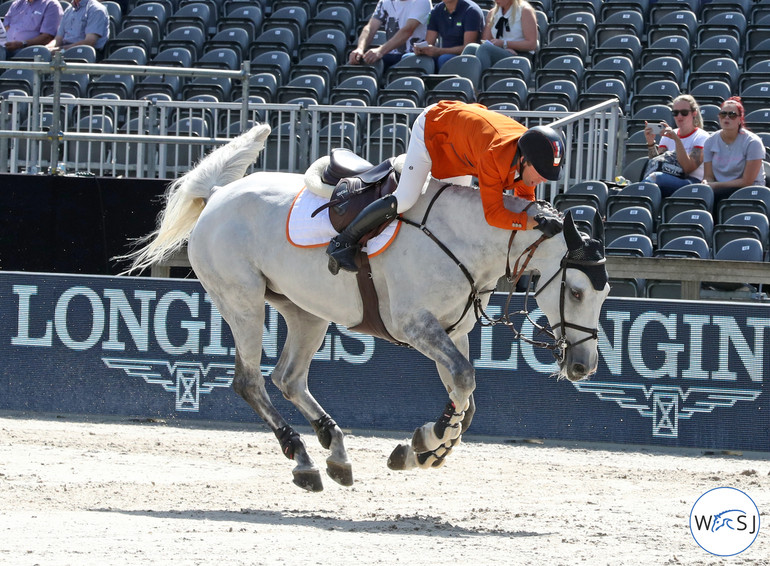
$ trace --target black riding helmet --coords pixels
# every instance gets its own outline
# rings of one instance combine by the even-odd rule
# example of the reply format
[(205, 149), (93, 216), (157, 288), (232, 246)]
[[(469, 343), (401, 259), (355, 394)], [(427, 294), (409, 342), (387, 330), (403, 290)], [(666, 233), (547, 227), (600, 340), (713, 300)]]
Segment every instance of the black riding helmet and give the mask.
[(538, 174), (550, 181), (555, 181), (559, 179), (565, 153), (565, 142), (563, 134), (548, 126), (536, 126), (527, 130), (518, 141), (518, 150), (527, 161), (532, 164)]

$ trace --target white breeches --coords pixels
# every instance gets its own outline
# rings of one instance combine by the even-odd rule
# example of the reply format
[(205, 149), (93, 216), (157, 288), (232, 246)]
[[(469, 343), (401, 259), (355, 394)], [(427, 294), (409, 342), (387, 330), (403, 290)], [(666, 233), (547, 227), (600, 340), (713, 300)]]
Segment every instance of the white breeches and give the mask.
[[(432, 160), (426, 147), (424, 138), (425, 114), (435, 105), (430, 105), (416, 119), (411, 131), (411, 138), (405, 155), (405, 159), (398, 186), (393, 194), (397, 199), (397, 213), (403, 213), (414, 205), (426, 186), (426, 182), (429, 178), (432, 165)], [(455, 184), (469, 186), (472, 182), (472, 175), (441, 179)]]

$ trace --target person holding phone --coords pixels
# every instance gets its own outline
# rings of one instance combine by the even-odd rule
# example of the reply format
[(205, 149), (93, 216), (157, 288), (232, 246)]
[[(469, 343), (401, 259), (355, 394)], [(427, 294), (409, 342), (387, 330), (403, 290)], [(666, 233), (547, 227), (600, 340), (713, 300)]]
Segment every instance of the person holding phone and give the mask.
[(762, 163), (765, 156), (765, 149), (762, 139), (745, 127), (745, 112), (740, 97), (734, 96), (727, 99), (721, 106), (719, 117), (721, 129), (709, 136), (704, 145), (704, 158), (705, 182), (714, 190), (715, 202), (727, 197), (739, 188), (752, 185), (765, 185), (765, 177)]
[[(677, 189), (687, 184), (698, 183), (704, 178), (703, 155), (704, 144), (709, 135), (702, 127), (703, 121), (697, 101), (688, 93), (675, 98), (672, 104), (672, 115), (676, 124), (676, 130), (664, 122), (653, 124), (645, 123), (644, 131), (651, 165), (643, 181), (654, 182), (660, 187), (662, 196), (669, 196)], [(661, 135), (659, 144), (655, 144), (655, 135)]]

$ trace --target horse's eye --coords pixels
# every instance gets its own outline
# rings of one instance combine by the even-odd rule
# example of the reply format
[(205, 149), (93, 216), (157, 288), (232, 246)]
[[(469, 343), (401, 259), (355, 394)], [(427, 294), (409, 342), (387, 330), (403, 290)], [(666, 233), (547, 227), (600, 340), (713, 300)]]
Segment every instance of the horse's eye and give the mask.
[(583, 296), (582, 292), (581, 291), (576, 289), (572, 289), (571, 292), (573, 298), (577, 301), (581, 301)]

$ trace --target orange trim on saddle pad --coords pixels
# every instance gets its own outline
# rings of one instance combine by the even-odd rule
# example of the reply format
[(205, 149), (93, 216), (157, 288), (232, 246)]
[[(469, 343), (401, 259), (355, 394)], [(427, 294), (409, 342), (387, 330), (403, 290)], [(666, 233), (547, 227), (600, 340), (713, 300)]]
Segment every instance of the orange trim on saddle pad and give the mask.
[(302, 193), (306, 191), (306, 187), (303, 187), (294, 198), (288, 213), (285, 227), (286, 239), (294, 246), (300, 248), (314, 248), (326, 246), (333, 235), (325, 242), (322, 241), (317, 243), (307, 244), (301, 244), (292, 240), (289, 227), (292, 214), (295, 209), (295, 206)]

